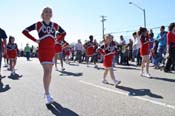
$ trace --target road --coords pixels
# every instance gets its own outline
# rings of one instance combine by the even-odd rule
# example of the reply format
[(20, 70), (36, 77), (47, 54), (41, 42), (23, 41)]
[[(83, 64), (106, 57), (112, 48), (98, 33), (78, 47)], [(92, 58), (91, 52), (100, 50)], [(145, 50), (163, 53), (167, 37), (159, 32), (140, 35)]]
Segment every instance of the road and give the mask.
[(115, 75), (119, 77), (122, 81), (121, 85), (116, 88), (112, 85), (112, 82), (108, 75), (108, 80), (111, 84), (102, 84), (101, 82), (103, 74), (102, 64), (99, 64), (100, 69), (95, 69), (91, 64), (89, 68), (84, 64), (79, 65), (72, 63), (69, 65), (65, 64), (66, 71), (61, 73), (53, 70), (53, 76), (51, 85), (50, 89), (53, 96), (56, 102), (51, 106), (47, 107), (44, 103), (44, 95), (42, 81), (42, 71), (41, 66), (37, 59), (33, 59), (27, 62), (25, 58), (18, 58), (18, 62), (16, 68), (17, 75), (19, 73), (19, 78), (14, 78), (9, 77), (10, 73), (7, 69), (3, 68), (2, 74), (7, 77), (2, 79), (3, 84), (4, 85), (0, 84), (0, 116), (67, 116), (175, 116), (175, 74), (167, 74), (161, 71), (152, 69), (152, 67), (150, 71), (153, 77), (152, 79), (144, 78), (139, 76), (140, 71), (140, 67), (130, 66), (122, 66), (118, 65), (115, 69)]

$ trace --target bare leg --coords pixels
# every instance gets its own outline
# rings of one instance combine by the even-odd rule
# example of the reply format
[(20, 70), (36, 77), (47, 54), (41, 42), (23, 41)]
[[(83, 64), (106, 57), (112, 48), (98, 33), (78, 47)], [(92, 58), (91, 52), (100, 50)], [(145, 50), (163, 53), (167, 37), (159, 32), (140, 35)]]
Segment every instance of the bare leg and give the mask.
[(89, 64), (89, 56), (85, 56), (87, 57), (86, 59), (87, 67)]
[(14, 72), (16, 63), (16, 59), (11, 59), (12, 65), (11, 63), (12, 72)]
[(146, 67), (146, 71), (149, 75), (149, 58), (147, 58)]
[(144, 72), (145, 62), (145, 57), (142, 57), (142, 59), (141, 70), (142, 74)]
[(12, 68), (13, 62), (11, 58), (10, 61), (10, 71), (14, 70)]
[(63, 60), (62, 55), (61, 53), (60, 58), (61, 67), (63, 67)]
[(113, 70), (113, 68), (108, 69), (110, 70), (110, 75), (112, 80), (115, 81), (116, 81), (115, 76)]
[(105, 69), (104, 73), (103, 80), (106, 80), (106, 77), (108, 73), (109, 69)]
[(53, 65), (51, 64), (44, 64), (42, 65), (43, 67), (44, 74), (43, 79), (43, 83), (46, 96), (47, 95), (49, 95), (49, 88), (51, 80), (51, 74)]

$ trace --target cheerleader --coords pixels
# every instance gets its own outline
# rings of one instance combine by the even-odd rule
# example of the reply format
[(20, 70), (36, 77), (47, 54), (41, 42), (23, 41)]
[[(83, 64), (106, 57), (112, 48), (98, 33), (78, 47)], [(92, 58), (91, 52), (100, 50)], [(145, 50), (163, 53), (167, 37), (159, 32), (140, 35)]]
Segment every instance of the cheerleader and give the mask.
[(109, 34), (105, 36), (104, 45), (103, 45), (98, 49), (98, 53), (99, 51), (103, 56), (104, 54), (104, 59), (103, 64), (105, 68), (104, 74), (103, 78), (102, 83), (107, 84), (108, 84), (108, 80), (107, 82), (106, 77), (109, 71), (110, 71), (110, 75), (114, 83), (115, 87), (119, 85), (121, 82), (118, 78), (116, 79), (114, 74), (113, 69), (112, 63), (114, 55), (118, 54), (117, 53), (117, 49), (115, 45), (112, 41), (113, 40), (113, 36)]
[(64, 41), (65, 44), (63, 46), (63, 50), (65, 54), (66, 58), (66, 63), (69, 64), (70, 50), (71, 52), (70, 46), (68, 42)]
[(18, 48), (16, 43), (14, 43), (15, 39), (14, 37), (10, 36), (9, 39), (9, 43), (7, 45), (7, 54), (8, 58), (10, 61), (10, 68), (12, 77), (14, 74), (15, 76), (15, 68), (17, 59), (17, 55), (19, 52)]
[(57, 33), (56, 36), (55, 49), (56, 52), (55, 57), (55, 70), (58, 71), (57, 62), (58, 57), (59, 57), (61, 65), (61, 68), (63, 72), (65, 69), (63, 66), (63, 49), (62, 48), (64, 44), (64, 42), (62, 38), (60, 38), (60, 33)]
[[(148, 32), (146, 28), (144, 28), (140, 27), (138, 34), (140, 38), (141, 45), (140, 52), (142, 59), (141, 72), (141, 76), (144, 76), (150, 78), (151, 76), (149, 72), (149, 46), (150, 40), (149, 42)], [(146, 63), (146, 73), (144, 73), (144, 69)]]
[[(26, 28), (23, 32), (24, 35), (35, 42), (39, 44), (38, 50), (38, 54), (39, 60), (43, 68), (43, 73), (44, 71), (43, 78), (43, 82), (45, 93), (45, 100), (46, 104), (50, 104), (54, 102), (54, 101), (50, 94), (49, 89), (49, 85), (50, 87), (52, 69), (54, 63), (55, 49), (55, 33), (58, 31), (60, 33), (59, 38), (62, 39), (65, 37), (66, 33), (57, 23), (51, 22), (52, 14), (52, 9), (48, 7), (45, 7), (41, 15), (41, 16), (43, 20), (44, 21), (40, 21)], [(35, 39), (29, 32), (33, 30), (37, 30), (39, 38), (40, 39)]]
[(94, 47), (93, 36), (91, 35), (90, 34), (89, 39), (91, 41), (86, 42), (84, 45), (84, 46), (86, 53), (86, 60), (87, 66), (88, 68), (89, 61), (89, 57), (95, 56), (94, 55)]

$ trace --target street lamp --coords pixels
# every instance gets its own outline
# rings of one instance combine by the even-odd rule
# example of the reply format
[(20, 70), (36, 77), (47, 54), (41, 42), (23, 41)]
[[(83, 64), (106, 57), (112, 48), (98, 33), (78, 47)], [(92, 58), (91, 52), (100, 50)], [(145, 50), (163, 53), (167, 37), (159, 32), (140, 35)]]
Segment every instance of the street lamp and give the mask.
[(132, 2), (129, 2), (130, 5), (133, 5), (139, 9), (143, 11), (144, 19), (144, 26), (146, 29), (146, 12), (144, 8), (142, 8), (136, 4)]

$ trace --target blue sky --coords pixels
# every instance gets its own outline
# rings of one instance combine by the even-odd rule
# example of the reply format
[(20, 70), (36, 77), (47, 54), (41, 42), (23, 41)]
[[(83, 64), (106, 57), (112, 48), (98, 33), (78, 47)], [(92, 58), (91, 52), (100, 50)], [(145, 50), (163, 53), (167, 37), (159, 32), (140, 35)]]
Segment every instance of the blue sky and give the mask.
[[(102, 34), (102, 28), (100, 20), (101, 20), (100, 16), (103, 15), (107, 16), (107, 21), (105, 21), (105, 33), (126, 31), (129, 30), (137, 30), (141, 26), (143, 26), (143, 12), (135, 7), (129, 4), (130, 1), (133, 2), (146, 9), (146, 13), (147, 25), (148, 28), (157, 27), (164, 25), (169, 25), (169, 23), (175, 21), (174, 8), (175, 0), (1, 0), (0, 5), (0, 12), (1, 16), (0, 21), (0, 27), (6, 30), (7, 35), (12, 35), (16, 37), (16, 41), (19, 47), (24, 47), (25, 44), (28, 43), (36, 45), (31, 41), (25, 38), (21, 33), (24, 28), (36, 22), (41, 20), (40, 14), (41, 14), (43, 8), (47, 6), (51, 7), (53, 10), (53, 16), (52, 21), (56, 22), (60, 25), (65, 29), (67, 33), (66, 40), (71, 43), (72, 42), (76, 42), (78, 38), (83, 41), (88, 38), (91, 33), (97, 40), (101, 40)], [(123, 33), (118, 33), (114, 34), (116, 40), (119, 36), (119, 35), (123, 34), (126, 39), (131, 37), (131, 33), (121, 32)], [(159, 32), (159, 28), (154, 30), (155, 33)], [(36, 32), (32, 32), (35, 36), (37, 38)]]

